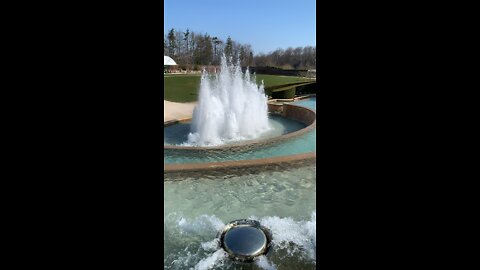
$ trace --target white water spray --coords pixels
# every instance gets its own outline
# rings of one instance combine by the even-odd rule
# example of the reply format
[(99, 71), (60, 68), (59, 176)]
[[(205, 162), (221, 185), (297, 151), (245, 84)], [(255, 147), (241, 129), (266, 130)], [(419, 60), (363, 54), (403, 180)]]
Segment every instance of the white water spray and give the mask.
[(270, 229), (272, 236), (272, 242), (275, 249), (283, 249), (287, 251), (290, 256), (299, 256), (316, 262), (316, 211), (313, 211), (311, 215), (311, 220), (301, 221), (296, 221), (289, 217), (281, 218), (276, 216), (260, 218), (260, 223)]
[(200, 262), (196, 264), (194, 269), (197, 270), (207, 270), (223, 264), (227, 258), (227, 255), (225, 251), (221, 249), (219, 249), (212, 254), (206, 258), (202, 259)]
[[(225, 226), (224, 222), (215, 216), (203, 215), (193, 219), (186, 219), (182, 217), (178, 218), (174, 226), (178, 233), (172, 233), (179, 238), (173, 240), (177, 243), (184, 239), (191, 243), (182, 248), (178, 253), (170, 255), (175, 258), (170, 264), (165, 266), (165, 269), (185, 269), (196, 270), (219, 269), (234, 269), (235, 263), (228, 259), (228, 255), (220, 246), (219, 239), (215, 237), (218, 231)], [(271, 255), (267, 256), (263, 255), (258, 257), (253, 263), (258, 267), (265, 270), (276, 270), (278, 265), (283, 260), (290, 261), (294, 260), (297, 263), (312, 264), (316, 265), (316, 211), (312, 211), (310, 220), (295, 220), (290, 217), (267, 216), (260, 219), (256, 217), (249, 217), (249, 219), (259, 220), (261, 224), (269, 229), (272, 234), (272, 240)], [(279, 257), (280, 251), (286, 251), (286, 257), (283, 255)]]
[(236, 65), (228, 64), (224, 55), (221, 60), (221, 67), (220, 72), (211, 79), (204, 70), (201, 79), (199, 98), (198, 103), (193, 112), (191, 128), (191, 132), (188, 136), (188, 140), (187, 144), (199, 146), (220, 145), (227, 142), (251, 139), (255, 139), (262, 133), (269, 130), (268, 115), (267, 97), (264, 92), (264, 87), (263, 82), (259, 87), (256, 83), (255, 78), (251, 78), (248, 69), (243, 76), (238, 60)]
[(265, 255), (263, 255), (259, 257), (255, 262), (256, 265), (265, 270), (277, 270), (276, 265), (269, 261)]

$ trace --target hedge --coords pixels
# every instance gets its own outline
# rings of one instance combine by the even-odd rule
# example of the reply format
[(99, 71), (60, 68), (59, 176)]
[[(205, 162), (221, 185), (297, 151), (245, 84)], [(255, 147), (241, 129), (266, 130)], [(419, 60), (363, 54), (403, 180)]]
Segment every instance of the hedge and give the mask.
[(302, 94), (310, 94), (317, 93), (318, 88), (317, 87), (317, 83), (315, 82), (311, 83), (310, 83), (298, 86), (297, 88), (296, 86), (296, 91), (297, 95)]
[(273, 99), (290, 99), (294, 98), (297, 94), (303, 94), (316, 93), (317, 87), (315, 86), (317, 86), (316, 82), (310, 82), (306, 83), (301, 83), (287, 84), (280, 86), (272, 87), (267, 90), (266, 88), (266, 94), (271, 95)]
[(296, 89), (297, 88), (294, 87), (290, 88), (283, 90), (272, 92), (271, 95), (273, 99), (291, 99), (295, 97)]
[(265, 93), (268, 95), (272, 95), (273, 92), (282, 91), (287, 90), (291, 88), (295, 88), (295, 86), (303, 85), (305, 84), (309, 84), (312, 82), (295, 82), (293, 83), (284, 84), (280, 85), (277, 85), (269, 87), (265, 87)]

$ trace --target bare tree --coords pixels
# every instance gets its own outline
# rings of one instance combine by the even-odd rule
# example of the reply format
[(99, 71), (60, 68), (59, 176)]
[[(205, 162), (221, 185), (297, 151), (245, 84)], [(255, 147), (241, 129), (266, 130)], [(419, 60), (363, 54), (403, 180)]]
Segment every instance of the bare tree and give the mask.
[(188, 65), (192, 64), (201, 65), (219, 65), (220, 56), (223, 52), (227, 57), (232, 57), (239, 60), (242, 66), (270, 66), (288, 69), (294, 68), (297, 69), (310, 69), (315, 68), (316, 62), (316, 47), (309, 46), (303, 47), (281, 49), (281, 48), (267, 54), (259, 54), (255, 55), (250, 44), (242, 44), (233, 40), (230, 35), (225, 42), (216, 36), (211, 36), (206, 33), (202, 35), (188, 29), (185, 31), (176, 30), (172, 28), (164, 37), (164, 54), (172, 57), (180, 65)]
[(184, 31), (184, 40), (183, 38), (186, 48), (186, 49), (185, 53), (188, 54), (189, 52), (189, 35), (190, 33), (188, 27), (185, 33)]
[(254, 64), (257, 66), (269, 66), (282, 68), (287, 69), (311, 69), (315, 68), (316, 60), (316, 48), (311, 46), (305, 46), (307, 47), (287, 48), (286, 50), (278, 49), (268, 54), (261, 54), (254, 56)]

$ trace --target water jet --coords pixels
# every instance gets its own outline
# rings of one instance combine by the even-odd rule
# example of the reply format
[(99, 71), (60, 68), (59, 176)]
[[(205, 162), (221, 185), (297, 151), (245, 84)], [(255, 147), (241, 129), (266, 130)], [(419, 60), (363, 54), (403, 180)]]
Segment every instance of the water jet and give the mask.
[(188, 137), (188, 144), (197, 146), (220, 145), (230, 141), (236, 141), (248, 139), (254, 139), (264, 132), (269, 130), (267, 98), (265, 94), (263, 84), (257, 85), (255, 79), (251, 79), (248, 71), (243, 75), (239, 61), (236, 65), (228, 64), (224, 55), (221, 60), (221, 65), (220, 72), (212, 76), (203, 71), (201, 79), (198, 103), (193, 112), (191, 131)]

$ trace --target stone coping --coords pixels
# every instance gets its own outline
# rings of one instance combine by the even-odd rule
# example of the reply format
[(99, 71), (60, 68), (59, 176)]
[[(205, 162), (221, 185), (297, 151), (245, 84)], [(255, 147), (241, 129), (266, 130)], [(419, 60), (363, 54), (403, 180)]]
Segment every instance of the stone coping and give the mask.
[[(257, 146), (265, 146), (305, 134), (316, 127), (316, 112), (308, 108), (290, 104), (274, 105), (269, 103), (269, 112), (281, 115), (286, 118), (304, 123), (307, 127), (296, 131), (272, 138), (252, 140), (236, 143), (217, 146), (188, 146), (164, 145), (164, 149), (187, 150), (195, 151), (212, 150), (222, 150), (244, 148), (251, 148)], [(164, 122), (164, 127), (178, 123), (186, 122), (192, 120), (190, 118), (173, 120)]]
[[(200, 174), (211, 171), (225, 171), (226, 173), (230, 173), (232, 169), (236, 169), (259, 168), (263, 169), (274, 166), (280, 166), (282, 167), (290, 165), (295, 165), (306, 162), (312, 162), (316, 160), (316, 152), (309, 152), (307, 153), (298, 154), (276, 157), (257, 159), (218, 162), (198, 163), (167, 164), (164, 164), (164, 173), (168, 173), (168, 177), (174, 177), (176, 172), (178, 177), (181, 177), (183, 173), (187, 172), (190, 177), (192, 173), (200, 173)], [(238, 170), (238, 172), (249, 173), (246, 171)]]
[(309, 94), (307, 95), (296, 97), (292, 99), (269, 99), (268, 101), (269, 103), (282, 102), (292, 102), (304, 99), (313, 98), (311, 97), (316, 97), (316, 94)]

